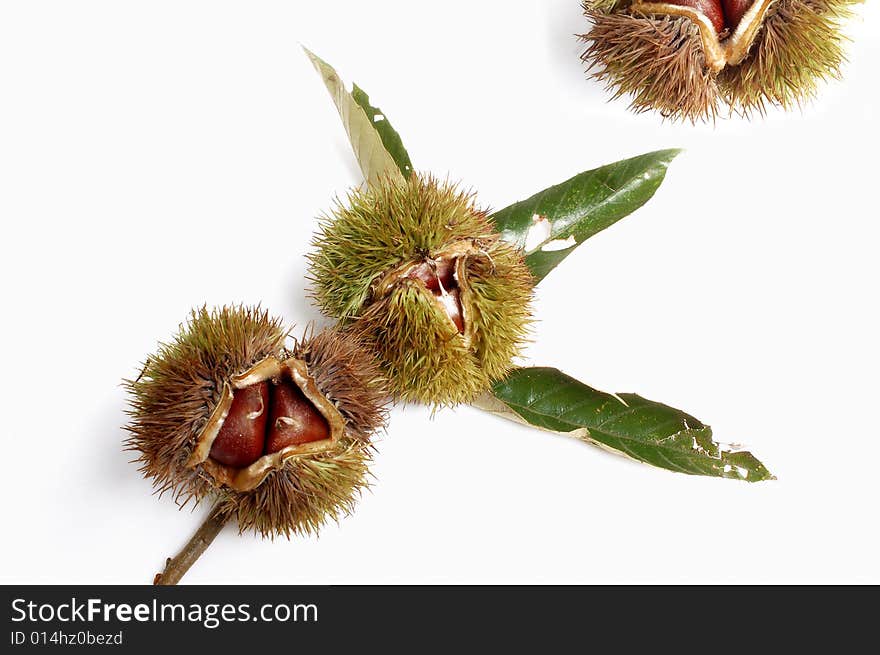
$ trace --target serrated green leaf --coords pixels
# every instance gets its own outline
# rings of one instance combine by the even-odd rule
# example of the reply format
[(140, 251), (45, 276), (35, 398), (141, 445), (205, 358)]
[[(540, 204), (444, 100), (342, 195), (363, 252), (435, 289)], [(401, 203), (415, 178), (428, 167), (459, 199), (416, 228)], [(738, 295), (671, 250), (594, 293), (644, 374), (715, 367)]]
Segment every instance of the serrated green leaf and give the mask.
[(385, 148), (393, 158), (397, 166), (403, 175), (408, 178), (413, 171), (413, 166), (399, 134), (393, 127), (382, 110), (370, 104), (368, 94), (356, 84), (353, 84), (352, 97), (364, 111), (379, 135)]
[(362, 107), (346, 89), (341, 79), (332, 66), (304, 47), (306, 53), (321, 76), (337, 108), (357, 160), (368, 184), (375, 184), (384, 177), (390, 176), (403, 179), (402, 174), (394, 158), (384, 145), (383, 140), (374, 123)]
[(611, 394), (595, 390), (554, 368), (537, 367), (517, 369), (506, 379), (495, 384), (491, 395), (476, 403), (478, 407), (537, 428), (567, 435), (599, 445), (642, 462), (680, 473), (738, 479), (752, 482), (774, 479), (764, 465), (750, 453), (713, 441), (711, 428), (690, 415), (666, 405), (647, 400), (635, 394)]
[[(492, 218), (503, 238), (526, 250), (526, 261), (537, 281), (541, 280), (582, 242), (636, 210), (651, 198), (662, 182), (669, 164), (681, 150), (671, 149), (649, 153), (581, 173), (558, 185), (550, 187), (525, 200), (513, 204), (495, 213)], [(530, 239), (528, 234), (533, 230), (537, 237)]]

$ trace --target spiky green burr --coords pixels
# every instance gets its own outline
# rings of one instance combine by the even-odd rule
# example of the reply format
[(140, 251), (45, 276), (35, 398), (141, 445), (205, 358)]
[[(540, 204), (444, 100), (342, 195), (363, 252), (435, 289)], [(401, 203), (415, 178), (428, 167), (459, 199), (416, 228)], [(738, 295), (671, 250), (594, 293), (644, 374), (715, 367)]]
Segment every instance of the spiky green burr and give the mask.
[(354, 190), (322, 219), (310, 258), (314, 295), (323, 312), (347, 326), (375, 350), (394, 394), (400, 399), (441, 406), (470, 401), (511, 370), (513, 359), (521, 350), (529, 325), (533, 280), (520, 251), (498, 237), (486, 212), (475, 205), (473, 195), (428, 176), (414, 175), (402, 182), (388, 179), (364, 189)]

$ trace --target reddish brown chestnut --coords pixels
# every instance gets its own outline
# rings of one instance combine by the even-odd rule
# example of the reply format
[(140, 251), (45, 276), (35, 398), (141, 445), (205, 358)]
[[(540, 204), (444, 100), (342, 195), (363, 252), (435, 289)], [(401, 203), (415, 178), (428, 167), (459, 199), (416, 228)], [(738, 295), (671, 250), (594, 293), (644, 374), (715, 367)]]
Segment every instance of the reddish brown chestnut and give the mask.
[(753, 0), (722, 0), (722, 6), (726, 24), (729, 29), (734, 30), (738, 27), (743, 17), (755, 1)]
[(233, 390), (231, 403), (218, 433), (211, 446), (209, 457), (217, 463), (234, 468), (246, 468), (258, 461), (262, 456), (276, 453), (288, 447), (330, 439), (331, 432), (328, 420), (303, 393), (290, 378), (283, 375), (278, 379), (260, 381), (243, 388)]
[(272, 386), (271, 421), (266, 442), (266, 454), (278, 452), (288, 447), (329, 439), (331, 435), (328, 421), (290, 380), (282, 380)]
[(345, 433), (345, 422), (335, 405), (326, 398), (317, 387), (303, 360), (292, 358), (283, 360), (270, 355), (242, 373), (231, 377), (225, 384), (219, 401), (199, 436), (188, 462), (189, 467), (201, 466), (220, 483), (238, 491), (248, 491), (260, 485), (267, 475), (292, 457), (332, 450)]
[(210, 457), (224, 465), (238, 468), (248, 466), (262, 456), (264, 449), (269, 402), (269, 382), (263, 382), (234, 392), (232, 402), (227, 416), (211, 447)]

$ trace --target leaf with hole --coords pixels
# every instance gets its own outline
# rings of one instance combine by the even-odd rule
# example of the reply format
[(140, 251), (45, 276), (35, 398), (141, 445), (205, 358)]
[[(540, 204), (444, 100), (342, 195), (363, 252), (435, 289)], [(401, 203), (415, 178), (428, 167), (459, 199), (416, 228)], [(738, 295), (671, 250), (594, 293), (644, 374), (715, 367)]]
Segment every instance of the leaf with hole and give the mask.
[[(337, 108), (357, 160), (368, 184), (374, 184), (387, 175), (402, 180), (403, 176), (397, 162), (386, 146), (374, 120), (375, 114), (371, 117), (364, 108), (346, 88), (335, 69), (309, 50), (304, 48), (306, 53), (321, 76)], [(390, 138), (390, 123), (382, 128), (386, 138)], [(365, 102), (365, 95), (360, 99)]]
[(639, 461), (670, 470), (688, 474), (738, 479), (752, 482), (775, 479), (766, 467), (749, 452), (713, 441), (711, 428), (690, 415), (666, 405), (651, 401), (634, 394), (610, 394), (596, 390), (554, 368), (538, 367), (517, 369), (506, 379), (495, 384), (491, 393), (477, 403), (478, 407), (512, 420), (545, 430), (574, 437), (588, 443), (592, 443)]
[(493, 214), (492, 218), (502, 237), (524, 249), (527, 262), (537, 281), (541, 280), (581, 243), (638, 209), (652, 197), (664, 179), (669, 163), (681, 152), (675, 148), (648, 153), (581, 173), (562, 183), (548, 188), (527, 199), (509, 206)]
[(352, 96), (355, 101), (364, 111), (380, 138), (385, 148), (392, 157), (403, 176), (408, 178), (413, 173), (413, 166), (399, 134), (393, 127), (384, 112), (370, 104), (369, 97), (357, 84), (353, 84)]

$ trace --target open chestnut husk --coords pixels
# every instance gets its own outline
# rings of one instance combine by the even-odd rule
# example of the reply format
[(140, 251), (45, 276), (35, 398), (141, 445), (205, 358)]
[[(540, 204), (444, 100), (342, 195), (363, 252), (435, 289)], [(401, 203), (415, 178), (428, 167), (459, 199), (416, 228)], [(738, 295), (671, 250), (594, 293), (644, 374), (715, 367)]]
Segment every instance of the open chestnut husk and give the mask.
[(137, 453), (141, 471), (161, 493), (170, 492), (181, 505), (210, 498), (216, 502), (211, 518), (219, 527), (234, 517), (241, 532), (252, 529), (266, 536), (313, 533), (328, 519), (337, 519), (350, 512), (360, 491), (366, 487), (372, 435), (385, 425), (387, 392), (384, 379), (370, 351), (353, 334), (333, 328), (290, 342), (281, 322), (259, 308), (225, 307), (216, 310), (196, 309), (176, 337), (147, 359), (140, 377), (125, 383), (130, 399), (127, 448)]

